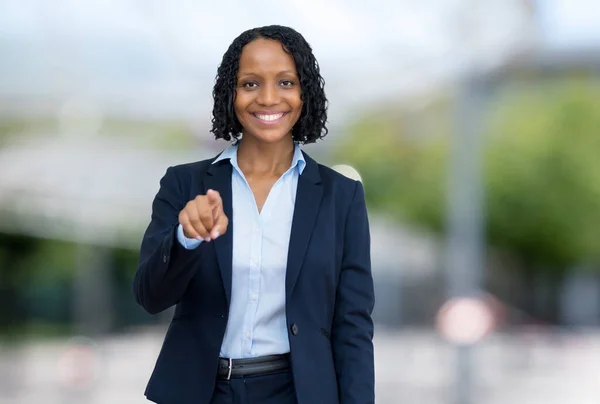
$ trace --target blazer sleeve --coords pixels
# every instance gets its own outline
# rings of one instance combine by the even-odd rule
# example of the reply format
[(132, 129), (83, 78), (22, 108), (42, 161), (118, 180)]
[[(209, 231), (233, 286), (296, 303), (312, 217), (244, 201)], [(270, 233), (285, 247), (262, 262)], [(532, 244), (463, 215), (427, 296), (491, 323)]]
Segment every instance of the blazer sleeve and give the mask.
[(199, 256), (201, 249), (186, 250), (177, 240), (178, 215), (188, 201), (184, 195), (176, 168), (169, 167), (160, 182), (160, 188), (152, 203), (152, 210), (151, 221), (145, 232), (141, 245), (139, 262), (133, 283), (133, 293), (138, 304), (151, 314), (156, 314), (176, 304), (182, 297), (197, 268), (194, 264)]
[(371, 316), (374, 305), (374, 291), (370, 255), (370, 233), (363, 186), (357, 180), (353, 198), (346, 221), (342, 265), (338, 283), (332, 331), (332, 346), (339, 391), (340, 404), (374, 404), (375, 397), (373, 332), (374, 328)]

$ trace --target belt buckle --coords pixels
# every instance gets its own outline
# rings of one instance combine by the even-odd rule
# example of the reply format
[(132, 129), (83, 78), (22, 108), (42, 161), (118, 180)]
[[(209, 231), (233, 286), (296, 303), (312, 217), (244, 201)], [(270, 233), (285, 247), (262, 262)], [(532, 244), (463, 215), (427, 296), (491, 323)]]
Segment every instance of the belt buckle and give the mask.
[(225, 380), (229, 381), (231, 379), (232, 369), (232, 360), (230, 357), (228, 360), (228, 374)]

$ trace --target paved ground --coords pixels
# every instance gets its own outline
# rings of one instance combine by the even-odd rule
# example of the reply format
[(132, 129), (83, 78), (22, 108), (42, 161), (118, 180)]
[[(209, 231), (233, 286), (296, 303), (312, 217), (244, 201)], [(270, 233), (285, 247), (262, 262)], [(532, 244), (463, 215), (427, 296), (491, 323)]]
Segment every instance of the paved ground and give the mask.
[[(537, 404), (600, 404), (600, 332), (588, 332), (584, 334), (570, 334), (493, 336), (473, 351), (476, 380), (472, 404)], [(67, 341), (59, 341), (29, 344), (19, 350), (3, 351), (0, 355), (0, 404), (98, 404), (115, 403), (140, 404), (147, 403), (142, 394), (164, 334), (161, 329), (140, 331), (97, 341), (98, 355), (94, 374), (98, 376), (92, 386), (79, 392), (65, 387), (64, 383), (87, 379), (86, 369), (72, 364), (72, 356), (65, 355), (68, 345)], [(388, 332), (379, 330), (376, 340), (377, 404), (425, 403), (430, 404), (454, 404), (452, 400), (455, 372), (454, 351), (431, 331), (415, 330), (400, 332)]]

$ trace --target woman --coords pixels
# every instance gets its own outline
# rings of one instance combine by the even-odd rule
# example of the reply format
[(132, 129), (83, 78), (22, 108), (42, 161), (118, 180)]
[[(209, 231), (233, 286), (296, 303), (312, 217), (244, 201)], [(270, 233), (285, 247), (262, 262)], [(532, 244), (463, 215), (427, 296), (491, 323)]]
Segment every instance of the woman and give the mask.
[(216, 138), (235, 142), (214, 159), (167, 168), (154, 201), (151, 221), (142, 242), (140, 259), (133, 286), (137, 302), (152, 315), (175, 305), (175, 312), (145, 394), (149, 400), (163, 404), (292, 404), (374, 403), (373, 324), (371, 318), (374, 296), (370, 264), (370, 235), (362, 185), (314, 162), (298, 145), (314, 142), (327, 134), (325, 85), (309, 44), (295, 30), (277, 25), (248, 30), (236, 38), (224, 55), (214, 87), (213, 132)]

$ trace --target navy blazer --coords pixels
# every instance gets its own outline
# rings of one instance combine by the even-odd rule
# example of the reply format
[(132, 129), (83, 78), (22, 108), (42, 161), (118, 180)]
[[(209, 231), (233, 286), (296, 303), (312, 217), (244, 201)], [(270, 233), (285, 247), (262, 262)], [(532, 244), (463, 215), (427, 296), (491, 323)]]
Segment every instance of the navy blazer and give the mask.
[[(293, 378), (299, 404), (374, 404), (374, 365), (372, 312), (374, 304), (374, 292), (370, 261), (370, 234), (363, 185), (319, 164), (305, 154), (306, 166), (299, 178), (289, 246), (286, 279), (286, 311)], [(232, 271), (232, 236), (234, 223), (230, 221), (228, 231), (214, 241), (202, 244), (194, 250), (185, 250), (177, 240), (178, 215), (188, 201), (210, 189), (219, 191), (223, 201), (225, 215), (232, 217), (231, 166), (228, 159), (212, 165), (213, 159), (168, 168), (153, 203), (151, 221), (142, 240), (139, 264), (133, 283), (133, 292), (138, 303), (149, 313), (156, 314), (176, 304), (176, 308), (153, 372), (145, 392), (147, 399), (162, 404), (209, 404), (215, 384), (220, 350), (226, 327), (231, 293)]]

